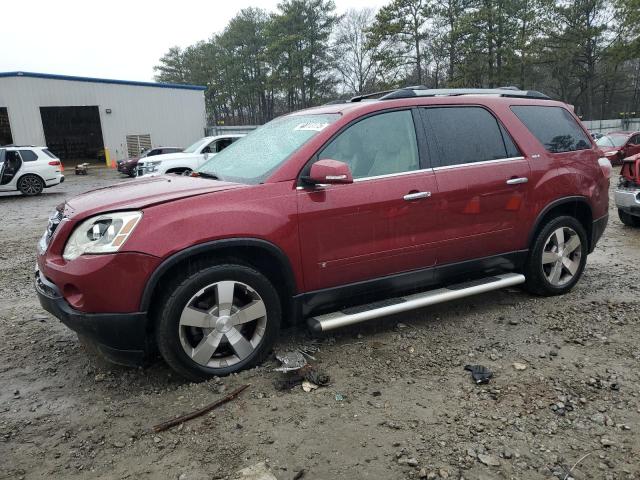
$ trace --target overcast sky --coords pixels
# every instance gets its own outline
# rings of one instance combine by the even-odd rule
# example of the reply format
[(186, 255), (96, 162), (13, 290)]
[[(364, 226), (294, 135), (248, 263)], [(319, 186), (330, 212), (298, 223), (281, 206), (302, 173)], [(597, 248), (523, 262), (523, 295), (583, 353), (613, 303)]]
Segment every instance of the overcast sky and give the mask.
[[(173, 45), (185, 47), (224, 29), (225, 25), (239, 10), (250, 6), (259, 7), (272, 11), (276, 9), (279, 0), (181, 0), (177, 1), (125, 0), (10, 0), (3, 2), (2, 15), (3, 21), (0, 30), (0, 71), (25, 71), (129, 80), (152, 81), (154, 76), (153, 67), (161, 56)], [(338, 12), (342, 13), (348, 9), (368, 7), (378, 8), (388, 2), (381, 0), (335, 0)]]

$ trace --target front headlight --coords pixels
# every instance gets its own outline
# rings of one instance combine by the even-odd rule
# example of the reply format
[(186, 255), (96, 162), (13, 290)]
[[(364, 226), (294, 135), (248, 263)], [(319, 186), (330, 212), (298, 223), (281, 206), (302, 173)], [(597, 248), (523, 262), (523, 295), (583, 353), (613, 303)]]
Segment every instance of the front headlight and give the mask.
[(64, 250), (63, 257), (66, 261), (71, 261), (84, 254), (96, 254), (117, 252), (131, 234), (142, 217), (142, 211), (128, 211), (126, 212), (114, 212), (91, 217), (80, 224), (73, 232), (68, 240)]
[(152, 161), (154, 162), (147, 163), (146, 166), (147, 171), (152, 172), (153, 172), (157, 171), (162, 161)]

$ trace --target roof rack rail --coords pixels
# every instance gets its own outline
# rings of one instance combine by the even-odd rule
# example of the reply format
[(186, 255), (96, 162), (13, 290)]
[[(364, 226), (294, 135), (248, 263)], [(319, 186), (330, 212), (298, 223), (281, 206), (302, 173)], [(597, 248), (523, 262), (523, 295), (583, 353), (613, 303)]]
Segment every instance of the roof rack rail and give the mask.
[[(364, 94), (352, 97), (348, 102), (359, 102), (363, 100), (363, 99), (367, 99), (372, 97), (385, 95), (394, 92), (395, 92), (399, 89), (388, 89), (390, 90), (386, 90), (375, 92), (373, 92), (368, 94)], [(414, 88), (418, 88), (419, 87), (404, 87), (408, 89)], [(420, 88), (427, 88), (421, 86)]]
[(491, 89), (487, 88), (464, 88), (442, 89), (429, 89), (423, 86), (413, 87), (405, 87), (391, 91), (378, 99), (385, 100), (416, 97), (456, 96), (465, 95), (493, 95), (512, 98), (551, 99), (550, 97), (540, 92), (532, 90), (521, 90), (516, 87), (511, 86), (495, 88)]

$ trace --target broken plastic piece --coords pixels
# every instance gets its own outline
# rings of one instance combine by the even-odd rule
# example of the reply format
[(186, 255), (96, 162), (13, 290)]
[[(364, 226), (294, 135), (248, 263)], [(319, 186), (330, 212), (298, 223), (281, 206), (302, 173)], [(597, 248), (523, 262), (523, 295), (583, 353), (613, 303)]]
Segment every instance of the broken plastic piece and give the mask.
[(302, 383), (302, 389), (306, 392), (311, 392), (311, 391), (319, 388), (318, 385), (315, 384), (307, 380), (304, 380)]
[(291, 351), (284, 353), (280, 354), (276, 354), (276, 358), (283, 364), (274, 370), (284, 372), (289, 372), (301, 369), (303, 367), (307, 364), (305, 357), (298, 351)]
[(490, 378), (492, 378), (493, 374), (489, 369), (481, 365), (465, 365), (464, 369), (471, 372), (473, 380), (478, 384), (484, 384), (488, 383)]

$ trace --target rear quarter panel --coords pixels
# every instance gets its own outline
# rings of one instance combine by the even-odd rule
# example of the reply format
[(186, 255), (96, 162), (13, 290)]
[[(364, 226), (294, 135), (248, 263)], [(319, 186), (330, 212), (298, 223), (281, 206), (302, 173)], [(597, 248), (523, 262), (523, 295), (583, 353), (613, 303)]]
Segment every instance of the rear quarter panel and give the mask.
[(528, 158), (531, 168), (530, 184), (531, 191), (530, 200), (527, 205), (530, 227), (546, 206), (557, 200), (568, 197), (584, 197), (590, 206), (595, 220), (608, 212), (608, 192), (609, 182), (598, 165), (599, 151), (588, 132), (570, 109), (560, 102), (548, 102), (549, 106), (561, 107), (569, 111), (580, 126), (591, 143), (590, 149), (561, 153), (549, 153), (546, 149), (511, 110), (510, 105), (535, 105), (525, 100), (514, 100), (508, 104), (498, 105), (496, 109), (522, 152)]

